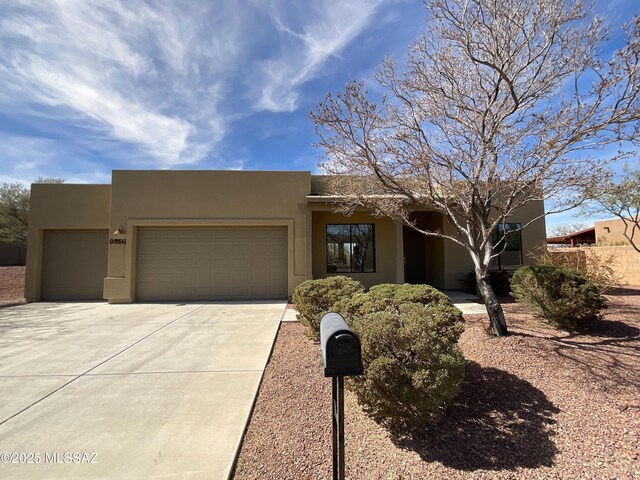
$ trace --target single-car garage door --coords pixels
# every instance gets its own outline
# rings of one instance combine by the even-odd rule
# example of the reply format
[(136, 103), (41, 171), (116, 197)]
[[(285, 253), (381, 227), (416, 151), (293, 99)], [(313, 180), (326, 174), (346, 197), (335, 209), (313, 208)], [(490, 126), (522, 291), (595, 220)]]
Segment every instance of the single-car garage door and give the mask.
[(287, 298), (287, 232), (285, 227), (211, 227), (207, 228), (140, 228), (138, 237), (137, 274), (137, 301), (210, 300), (281, 299)]
[(43, 246), (41, 300), (57, 301), (62, 300), (103, 300), (103, 283), (107, 273), (108, 235), (108, 230), (66, 230), (56, 231), (44, 231)]

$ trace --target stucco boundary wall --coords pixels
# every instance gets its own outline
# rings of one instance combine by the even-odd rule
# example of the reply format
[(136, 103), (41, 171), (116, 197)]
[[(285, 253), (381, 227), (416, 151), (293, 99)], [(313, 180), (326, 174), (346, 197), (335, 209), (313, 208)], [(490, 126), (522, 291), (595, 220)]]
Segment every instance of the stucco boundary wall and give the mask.
[(616, 276), (620, 277), (620, 283), (627, 285), (640, 285), (640, 253), (635, 250), (631, 245), (625, 246), (604, 246), (582, 247), (566, 248), (554, 250), (547, 250), (551, 254), (572, 254), (585, 256), (587, 260), (591, 257), (607, 258), (611, 257), (611, 264)]

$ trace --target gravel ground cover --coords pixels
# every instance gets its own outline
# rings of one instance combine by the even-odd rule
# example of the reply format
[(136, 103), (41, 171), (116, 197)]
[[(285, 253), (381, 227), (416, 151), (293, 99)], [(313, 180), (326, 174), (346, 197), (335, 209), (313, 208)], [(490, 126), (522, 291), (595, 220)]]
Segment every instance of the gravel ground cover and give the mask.
[(25, 266), (2, 266), (0, 269), (0, 307), (24, 303), (24, 284)]
[[(466, 330), (460, 342), (468, 363), (466, 380), (453, 405), (440, 423), (418, 433), (389, 432), (364, 415), (350, 391), (345, 398), (347, 477), (353, 479), (494, 479), (640, 479), (640, 288), (612, 290), (604, 319), (596, 324), (589, 335), (575, 335), (549, 328), (516, 303), (504, 304), (511, 335), (505, 338), (491, 338), (485, 332), (486, 318), (482, 315), (466, 316)], [(282, 323), (237, 463), (235, 479), (325, 479), (331, 477), (330, 379), (323, 378), (318, 345), (306, 338), (300, 323)]]

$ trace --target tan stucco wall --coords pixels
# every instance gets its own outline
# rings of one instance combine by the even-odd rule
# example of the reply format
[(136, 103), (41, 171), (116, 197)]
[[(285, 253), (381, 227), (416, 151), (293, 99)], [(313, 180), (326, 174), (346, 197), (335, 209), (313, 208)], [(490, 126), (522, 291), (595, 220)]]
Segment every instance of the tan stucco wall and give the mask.
[[(460, 289), (468, 286), (468, 274), (474, 270), (474, 266), (469, 254), (465, 248), (447, 239), (442, 239), (444, 251), (443, 259), (444, 261), (444, 275), (441, 277), (444, 283), (433, 283), (436, 287), (444, 289)], [(443, 218), (443, 233), (453, 235), (454, 231), (453, 227)]]
[[(546, 227), (545, 216), (528, 225), (522, 232), (523, 265), (530, 265), (535, 263), (534, 254), (546, 248)], [(544, 202), (541, 200), (532, 202), (517, 210), (515, 214), (507, 220), (510, 222), (520, 222), (523, 226), (528, 222), (544, 213)]]
[[(456, 289), (465, 288), (465, 281), (474, 269), (473, 263), (465, 249), (451, 241), (444, 239), (445, 252), (444, 256), (445, 268), (444, 284), (441, 286), (436, 284), (439, 288), (450, 289)], [(544, 216), (528, 225), (521, 231), (522, 247), (522, 259), (523, 265), (533, 264), (533, 254), (539, 249), (544, 247), (546, 243), (546, 229)], [(531, 202), (515, 211), (513, 215), (507, 218), (506, 223), (520, 223), (524, 226), (531, 221), (544, 213), (544, 205), (543, 200)], [(444, 231), (449, 234), (453, 233), (453, 227), (445, 220)]]
[(312, 217), (312, 266), (313, 278), (323, 278), (338, 274), (328, 274), (326, 270), (326, 224), (373, 223), (375, 226), (375, 258), (376, 271), (369, 273), (356, 273), (344, 274), (359, 281), (367, 288), (373, 285), (383, 283), (396, 283), (396, 225), (391, 219), (376, 218), (365, 212), (357, 212), (349, 217), (329, 211), (314, 211)]
[[(347, 275), (360, 281), (367, 287), (379, 283), (394, 283), (401, 280), (402, 256), (397, 255), (397, 249), (402, 247), (401, 239), (397, 237), (396, 223), (388, 219), (374, 217), (366, 212), (357, 212), (348, 217), (329, 211), (314, 211), (312, 223), (312, 278), (322, 278), (332, 275), (326, 273), (326, 225), (332, 223), (376, 223), (376, 273), (355, 273)], [(450, 240), (428, 236), (425, 241), (427, 273), (427, 283), (441, 289), (459, 289), (468, 287), (468, 275), (475, 268), (466, 250)], [(528, 225), (522, 232), (523, 264), (532, 264), (531, 254), (545, 242), (546, 236), (544, 217)], [(454, 229), (441, 215), (434, 212), (416, 212), (416, 222), (431, 230), (441, 230), (447, 234), (454, 234)], [(517, 210), (507, 221), (524, 225), (544, 212), (543, 201), (535, 201)], [(330, 205), (324, 209), (331, 210)]]
[[(596, 239), (596, 244), (599, 246), (618, 246), (629, 245), (629, 241), (624, 236), (624, 222), (620, 219), (610, 219), (608, 220), (598, 221), (594, 223)], [(631, 235), (633, 223), (629, 223), (628, 234)]]
[[(427, 283), (442, 289), (458, 289), (467, 288), (469, 275), (474, 269), (473, 263), (465, 248), (447, 239), (432, 237), (427, 237), (426, 241), (427, 269)], [(532, 263), (532, 253), (545, 244), (546, 235), (544, 218), (540, 218), (529, 225), (522, 231), (522, 242), (523, 264), (527, 265)], [(433, 230), (441, 230), (446, 234), (454, 236), (455, 231), (452, 225), (440, 215), (432, 212), (417, 212), (417, 221), (422, 223), (426, 228)], [(524, 225), (544, 213), (544, 205), (542, 201), (534, 201), (517, 210), (512, 216), (506, 220), (510, 223), (520, 223)]]
[(594, 261), (598, 263), (605, 262), (613, 271), (616, 284), (640, 285), (640, 254), (630, 245), (624, 246), (597, 246), (549, 249), (547, 254), (554, 255), (574, 255)]
[(216, 226), (233, 225), (256, 226), (285, 226), (288, 230), (288, 292), (291, 297), (295, 287), (305, 279), (305, 196), (310, 192), (310, 172), (192, 171), (119, 171), (115, 170), (112, 179), (112, 195), (110, 229), (112, 233), (120, 226), (124, 227), (125, 235), (111, 235), (111, 238), (126, 239), (127, 244), (112, 244), (109, 249), (108, 276), (105, 282), (105, 297), (111, 302), (130, 302), (135, 300), (135, 258), (137, 250), (137, 228), (144, 226)]
[(42, 254), (44, 230), (88, 230), (105, 229), (109, 227), (109, 209), (111, 185), (32, 184), (31, 189), (31, 201), (27, 249), (27, 263), (25, 283), (25, 298), (29, 301), (38, 301), (41, 297)]
[(623, 246), (618, 246), (586, 247), (582, 249), (587, 256), (596, 256), (599, 258), (612, 258), (610, 265), (618, 277), (621, 284), (640, 285), (640, 254), (630, 244)]

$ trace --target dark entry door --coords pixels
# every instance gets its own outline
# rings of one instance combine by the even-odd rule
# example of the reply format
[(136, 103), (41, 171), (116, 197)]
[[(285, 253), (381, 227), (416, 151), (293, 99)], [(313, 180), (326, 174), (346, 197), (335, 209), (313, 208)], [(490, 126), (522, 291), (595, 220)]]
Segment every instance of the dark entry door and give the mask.
[(405, 282), (412, 284), (426, 284), (426, 263), (425, 240), (425, 236), (409, 227), (403, 227), (404, 264)]

